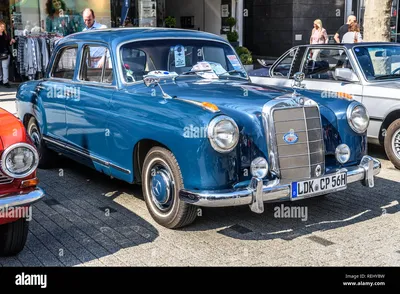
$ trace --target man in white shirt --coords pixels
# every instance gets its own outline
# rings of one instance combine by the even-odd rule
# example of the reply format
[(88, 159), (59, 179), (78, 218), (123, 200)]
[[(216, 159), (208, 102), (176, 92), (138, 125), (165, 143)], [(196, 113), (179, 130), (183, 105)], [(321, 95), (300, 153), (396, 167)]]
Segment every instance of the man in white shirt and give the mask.
[[(89, 8), (87, 8), (82, 12), (84, 22), (86, 26), (82, 31), (101, 29), (107, 28), (107, 26), (99, 23), (95, 21), (95, 15), (93, 10)], [(104, 62), (104, 47), (91, 47), (90, 50), (91, 60), (92, 64), (91, 67), (96, 68), (100, 68), (103, 66)]]
[(94, 11), (92, 9), (88, 8), (86, 8), (83, 12), (83, 19), (86, 26), (83, 30), (83, 31), (95, 29), (100, 29), (107, 28), (107, 26), (101, 24), (97, 22), (96, 23)]

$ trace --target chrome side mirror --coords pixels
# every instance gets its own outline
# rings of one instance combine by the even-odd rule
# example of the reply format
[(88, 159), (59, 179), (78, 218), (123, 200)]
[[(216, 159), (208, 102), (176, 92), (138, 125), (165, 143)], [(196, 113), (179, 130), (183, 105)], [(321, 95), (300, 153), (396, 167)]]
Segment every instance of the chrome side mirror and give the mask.
[(337, 80), (341, 80), (351, 82), (359, 82), (359, 78), (357, 76), (351, 69), (347, 68), (336, 68), (335, 71), (335, 75)]
[(152, 76), (145, 76), (143, 80), (144, 84), (148, 87), (153, 86), (153, 87), (159, 85), (160, 81), (160, 78)]
[(293, 87), (302, 88), (306, 87), (305, 86), (305, 85), (301, 83), (303, 82), (305, 78), (305, 74), (302, 72), (299, 72), (295, 73), (293, 77), (295, 82), (294, 83)]

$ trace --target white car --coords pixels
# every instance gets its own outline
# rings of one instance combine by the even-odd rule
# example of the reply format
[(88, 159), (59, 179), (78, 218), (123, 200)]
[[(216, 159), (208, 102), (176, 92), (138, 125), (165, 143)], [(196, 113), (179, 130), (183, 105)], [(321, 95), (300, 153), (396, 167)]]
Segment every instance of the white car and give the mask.
[(296, 46), (286, 52), (271, 65), (267, 65), (261, 60), (262, 68), (249, 72), (252, 82), (259, 84), (291, 87), (294, 83), (293, 77), (295, 73), (300, 72), (304, 73), (305, 77), (303, 84), (306, 89), (322, 91), (321, 95), (328, 99), (334, 98), (351, 99), (358, 101), (365, 105), (370, 117), (370, 124), (367, 131), (369, 143), (384, 145), (386, 154), (396, 168), (400, 169), (400, 44), (392, 43), (357, 43), (355, 44), (336, 44)]

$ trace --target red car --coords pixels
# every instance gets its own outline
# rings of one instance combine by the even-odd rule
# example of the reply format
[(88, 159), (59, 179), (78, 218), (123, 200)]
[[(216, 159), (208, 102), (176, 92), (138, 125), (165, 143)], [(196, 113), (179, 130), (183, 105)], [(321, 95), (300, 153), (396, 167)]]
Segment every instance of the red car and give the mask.
[(0, 255), (5, 256), (14, 255), (20, 252), (24, 248), (27, 238), (29, 223), (32, 213), (32, 204), (44, 197), (44, 193), (42, 189), (37, 186), (36, 169), (38, 165), (39, 157), (37, 152), (31, 139), (27, 134), (22, 122), (10, 113), (0, 107)]

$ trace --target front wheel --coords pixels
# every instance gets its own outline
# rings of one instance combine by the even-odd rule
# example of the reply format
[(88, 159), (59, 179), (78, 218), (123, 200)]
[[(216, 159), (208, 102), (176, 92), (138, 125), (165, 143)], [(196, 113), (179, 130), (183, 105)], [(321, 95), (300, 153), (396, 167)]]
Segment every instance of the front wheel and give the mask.
[(387, 130), (386, 135), (384, 139), (384, 146), (386, 154), (387, 155), (389, 159), (397, 169), (400, 169), (400, 119), (397, 119), (391, 124)]
[(191, 223), (195, 220), (197, 213), (196, 207), (179, 200), (179, 191), (184, 188), (183, 180), (179, 166), (175, 157), (169, 150), (161, 147), (153, 147), (146, 156), (143, 167), (142, 178), (142, 187), (146, 205), (151, 215), (156, 222), (165, 227), (173, 229), (185, 226)]
[(29, 226), (29, 222), (25, 218), (21, 218), (16, 221), (6, 224), (0, 225), (0, 256), (10, 256), (18, 254), (24, 247), (26, 243), (28, 232)]
[(38, 126), (35, 118), (31, 117), (28, 123), (27, 127), (27, 131), (29, 135), (32, 139), (35, 146), (39, 155), (39, 167), (42, 168), (48, 168), (52, 167), (52, 166), (57, 159), (57, 156), (55, 152), (49, 149), (48, 149), (43, 140)]

